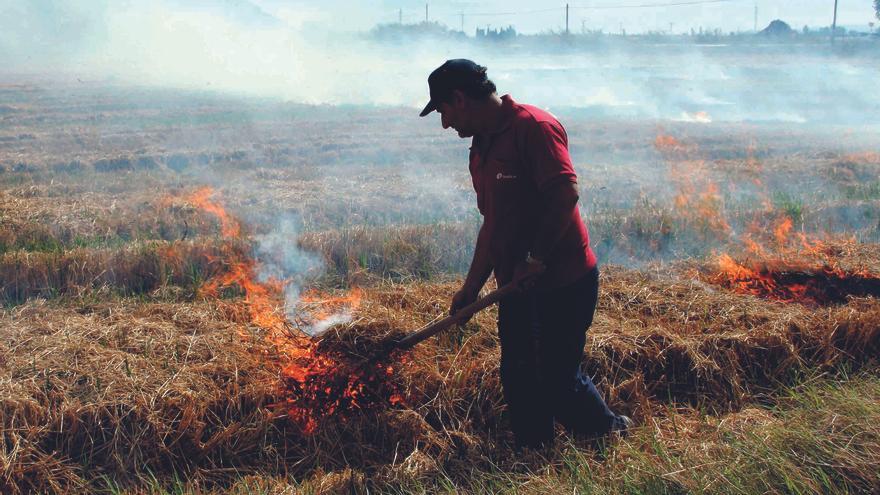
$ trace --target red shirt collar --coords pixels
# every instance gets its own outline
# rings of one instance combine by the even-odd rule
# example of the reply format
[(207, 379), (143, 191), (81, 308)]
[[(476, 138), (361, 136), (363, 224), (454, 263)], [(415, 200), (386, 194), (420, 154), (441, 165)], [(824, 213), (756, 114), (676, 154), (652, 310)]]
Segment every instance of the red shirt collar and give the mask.
[(515, 114), (517, 105), (513, 98), (509, 94), (505, 94), (501, 98), (502, 103), (501, 110), (503, 117), (501, 123), (497, 129), (490, 133), (492, 135), (496, 135), (505, 131), (510, 125)]

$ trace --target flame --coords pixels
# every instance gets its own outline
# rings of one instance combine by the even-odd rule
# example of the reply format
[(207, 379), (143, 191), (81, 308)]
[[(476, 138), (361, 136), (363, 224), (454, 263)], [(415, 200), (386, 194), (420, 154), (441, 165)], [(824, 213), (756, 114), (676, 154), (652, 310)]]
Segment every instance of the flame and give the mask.
[(728, 238), (732, 230), (724, 215), (724, 203), (720, 187), (709, 177), (704, 160), (692, 158), (697, 147), (688, 145), (669, 135), (661, 134), (655, 137), (654, 146), (662, 155), (669, 167), (669, 177), (679, 190), (673, 198), (673, 203), (680, 216), (695, 227), (704, 236), (722, 240)]
[[(225, 271), (209, 280), (200, 288), (199, 294), (204, 297), (219, 297), (225, 289), (236, 288), (244, 292), (244, 302), (253, 324), (270, 331), (272, 338), (277, 338), (288, 326), (283, 315), (280, 295), (283, 289), (283, 281), (272, 279), (265, 283), (257, 281), (257, 266), (255, 260), (229, 245), (224, 250), (222, 258), (215, 260), (224, 266)], [(211, 200), (214, 191), (209, 187), (201, 187), (186, 198), (187, 202), (217, 217), (220, 221), (221, 235), (228, 240), (241, 240), (241, 225), (236, 219), (229, 215), (221, 205)]]
[[(830, 243), (825, 240), (811, 239), (804, 232), (794, 232), (794, 221), (790, 215), (776, 211), (765, 184), (761, 181), (762, 165), (755, 157), (756, 144), (749, 142), (745, 171), (758, 190), (763, 211), (757, 211), (746, 233), (738, 237), (745, 253), (762, 261), (739, 263), (727, 252), (717, 256), (717, 269), (708, 274), (710, 281), (744, 294), (750, 294), (784, 302), (796, 302), (814, 305), (843, 302), (848, 294), (880, 294), (880, 284), (876, 283), (878, 276), (862, 271), (843, 270)], [(669, 135), (659, 134), (654, 141), (654, 146), (668, 164), (670, 180), (678, 187), (672, 202), (679, 216), (704, 235), (714, 235), (717, 240), (732, 240), (732, 230), (725, 217), (723, 198), (719, 187), (711, 178), (705, 163), (696, 153), (697, 147)], [(880, 163), (880, 156), (875, 153), (862, 153), (844, 156), (843, 161), (866, 163)], [(854, 238), (844, 240), (836, 239), (834, 245), (857, 243)], [(735, 191), (735, 185), (731, 185), (729, 191)]]
[(785, 246), (788, 240), (788, 236), (793, 226), (793, 222), (789, 216), (785, 216), (776, 227), (774, 230), (774, 237), (776, 241), (779, 246)]
[[(727, 253), (720, 254), (717, 259), (717, 270), (709, 276), (710, 281), (738, 292), (787, 303), (795, 302), (814, 306), (845, 302), (847, 295), (867, 295), (880, 296), (880, 276), (865, 269), (845, 269), (840, 266), (839, 253), (848, 246), (857, 245), (856, 238), (838, 239), (834, 244), (821, 240), (811, 240), (802, 231), (790, 236), (793, 224), (791, 217), (783, 216), (772, 230), (772, 234), (776, 243), (773, 249), (767, 249), (748, 237), (744, 238), (746, 250), (762, 261), (754, 262), (737, 262)], [(796, 238), (800, 243), (793, 242)]]
[(686, 122), (703, 123), (711, 123), (712, 119), (708, 112), (704, 111), (699, 111), (691, 113), (684, 111), (677, 120)]
[[(201, 187), (185, 198), (187, 202), (216, 217), (220, 222), (221, 236), (230, 242), (215, 261), (223, 266), (223, 272), (204, 283), (198, 293), (204, 297), (218, 298), (228, 291), (243, 292), (243, 302), (251, 324), (265, 331), (264, 339), (273, 346), (282, 362), (279, 394), (283, 397), (278, 404), (306, 435), (315, 433), (323, 418), (338, 412), (360, 409), (370, 406), (365, 396), (375, 397), (377, 389), (387, 388), (379, 378), (393, 374), (393, 367), (378, 362), (352, 370), (342, 358), (319, 350), (316, 342), (286, 319), (283, 309), (284, 291), (289, 281), (274, 279), (259, 281), (259, 263), (235, 245), (235, 241), (243, 241), (241, 223), (228, 213), (222, 205), (212, 199), (215, 194), (211, 187)], [(310, 291), (301, 299), (309, 319), (323, 325), (338, 315), (350, 315), (360, 304), (362, 294), (358, 288), (346, 295), (328, 296)], [(392, 387), (386, 392), (388, 404), (395, 405), (403, 403), (403, 397)]]
[(848, 294), (880, 296), (880, 276), (870, 273), (865, 270), (848, 271), (831, 265), (812, 266), (780, 261), (765, 264), (759, 268), (749, 268), (737, 262), (727, 254), (722, 254), (717, 259), (718, 269), (712, 281), (742, 294), (747, 294), (787, 303), (795, 302), (815, 306), (833, 303), (844, 303)]
[(237, 239), (241, 237), (241, 227), (239, 222), (235, 219), (228, 215), (224, 208), (210, 199), (213, 194), (213, 188), (206, 186), (196, 190), (187, 198), (190, 203), (203, 210), (214, 215), (220, 220), (221, 226), (221, 233), (223, 237)]
[(656, 136), (654, 144), (655, 148), (661, 151), (682, 151), (686, 149), (684, 145), (674, 137), (669, 135), (661, 135)]
[(314, 326), (319, 327), (325, 326), (328, 321), (336, 321), (349, 315), (360, 307), (362, 295), (361, 289), (355, 287), (347, 294), (338, 296), (322, 293), (316, 290), (310, 290), (301, 295), (299, 302), (301, 307), (308, 311), (314, 321)]
[[(717, 269), (709, 275), (711, 281), (740, 293), (753, 295), (783, 302), (796, 302), (813, 305), (844, 301), (847, 294), (874, 294), (878, 277), (864, 270), (851, 271), (840, 268), (834, 246), (858, 243), (854, 238), (835, 240), (833, 245), (826, 240), (810, 238), (805, 232), (794, 232), (794, 221), (790, 215), (776, 211), (764, 184), (759, 177), (763, 167), (755, 157), (756, 144), (752, 141), (747, 148), (746, 171), (754, 185), (759, 188), (761, 211), (757, 212), (746, 233), (739, 237), (743, 252), (761, 261), (736, 262), (730, 254), (724, 253), (717, 256)], [(658, 135), (653, 144), (668, 163), (672, 180), (679, 186), (673, 203), (683, 217), (717, 234), (720, 239), (732, 232), (724, 217), (723, 206), (718, 186), (708, 178), (703, 162), (694, 158), (695, 147), (683, 143), (672, 136)], [(875, 153), (863, 153), (845, 156), (844, 160), (863, 163), (880, 162), (880, 157)]]
[(718, 272), (714, 281), (720, 284), (731, 288), (736, 292), (774, 299), (783, 302), (790, 302), (804, 299), (808, 289), (807, 285), (795, 283), (781, 286), (771, 270), (760, 270), (748, 268), (737, 262), (727, 254), (723, 254), (718, 257)]
[(742, 238), (745, 247), (748, 252), (755, 255), (763, 256), (765, 252), (761, 245), (755, 241), (747, 235)]

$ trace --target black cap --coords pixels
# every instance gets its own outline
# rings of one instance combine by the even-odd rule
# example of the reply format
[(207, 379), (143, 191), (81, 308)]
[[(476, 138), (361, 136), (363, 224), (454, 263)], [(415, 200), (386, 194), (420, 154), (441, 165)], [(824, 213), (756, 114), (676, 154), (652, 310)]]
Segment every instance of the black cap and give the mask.
[(453, 59), (447, 61), (431, 73), (428, 80), (430, 95), (430, 100), (419, 115), (423, 117), (437, 109), (439, 103), (448, 101), (454, 89), (460, 90), (478, 86), (487, 80), (486, 67), (481, 66), (468, 59)]

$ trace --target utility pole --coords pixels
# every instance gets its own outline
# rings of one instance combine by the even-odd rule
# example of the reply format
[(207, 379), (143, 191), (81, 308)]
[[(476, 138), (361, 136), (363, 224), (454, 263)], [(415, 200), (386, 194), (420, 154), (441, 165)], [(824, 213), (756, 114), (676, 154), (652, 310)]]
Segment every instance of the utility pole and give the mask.
[(834, 5), (834, 11), (832, 27), (831, 38), (831, 42), (834, 43), (836, 32), (837, 10), (838, 4), (838, 0), (835, 0)]
[(464, 31), (464, 17), (465, 15), (463, 11), (460, 13), (461, 23), (461, 29), (460, 29), (463, 34)]
[(569, 33), (569, 4), (566, 4), (566, 27), (565, 32), (567, 36)]
[(757, 1), (754, 6), (754, 32), (758, 32), (758, 6)]
[(428, 12), (428, 3), (426, 3), (425, 6), (425, 22), (427, 23), (429, 19)]
[(403, 25), (402, 24), (402, 8), (400, 8), (399, 11), (399, 24)]

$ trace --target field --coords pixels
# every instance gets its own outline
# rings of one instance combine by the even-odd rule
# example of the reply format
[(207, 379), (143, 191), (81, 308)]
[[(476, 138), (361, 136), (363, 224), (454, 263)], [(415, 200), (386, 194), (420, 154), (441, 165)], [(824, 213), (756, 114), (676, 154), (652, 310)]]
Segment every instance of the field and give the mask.
[(877, 367), (880, 327), (880, 130), (873, 126), (681, 122), (591, 118), (562, 110), (580, 180), (581, 208), (602, 266), (600, 302), (583, 363), (614, 409), (635, 417), (638, 427), (627, 437), (600, 440), (560, 437), (552, 449), (518, 454), (513, 450), (500, 388), (494, 310), (371, 368), (355, 368), (348, 361), (388, 337), (426, 325), (443, 314), (469, 263), (479, 219), (466, 166), (468, 144), (407, 107), (312, 106), (91, 82), (59, 83), (33, 77), (0, 83), (0, 436), (0, 490), (4, 493), (365, 493), (369, 492), (808, 493), (880, 492), (880, 378)]

